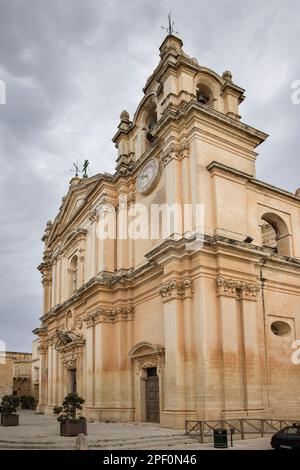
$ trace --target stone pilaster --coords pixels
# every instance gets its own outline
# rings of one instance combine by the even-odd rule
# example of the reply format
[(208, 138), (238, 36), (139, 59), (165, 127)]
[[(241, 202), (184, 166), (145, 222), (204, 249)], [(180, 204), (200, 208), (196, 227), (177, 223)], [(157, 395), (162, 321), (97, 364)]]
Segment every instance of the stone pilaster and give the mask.
[(240, 339), (241, 335), (240, 328), (241, 328), (239, 314), (235, 297), (231, 295), (221, 295), (219, 296), (220, 318), (221, 340), (221, 345), (223, 365), (223, 390), (222, 397), (223, 401), (222, 412), (231, 412), (242, 411), (245, 406), (244, 399), (243, 376), (240, 362), (241, 356)]
[(47, 381), (47, 406), (51, 406), (52, 404), (52, 384), (53, 364), (53, 344), (51, 341), (47, 341), (48, 345), (48, 352), (47, 357), (48, 355), (47, 374), (48, 372)]
[(122, 353), (127, 360), (127, 353), (129, 346), (129, 342), (127, 345), (128, 328), (131, 332), (134, 315), (133, 307), (130, 305), (119, 305), (112, 308), (103, 307), (99, 307), (87, 313), (85, 320), (87, 327), (86, 355), (87, 359), (86, 366), (87, 370), (86, 391), (87, 398), (86, 403), (86, 407), (93, 407), (101, 411), (101, 419), (108, 419), (109, 413), (105, 416), (105, 410), (111, 409), (115, 409), (118, 402), (119, 411), (116, 410), (116, 418), (121, 420), (122, 407), (121, 405), (123, 400), (128, 400), (122, 394), (123, 386), (125, 391), (127, 386), (121, 379), (121, 375), (125, 371), (120, 367), (119, 360), (119, 356), (123, 341), (125, 341), (127, 351), (122, 349)]
[(97, 226), (99, 216), (96, 208), (94, 208), (90, 213), (89, 220), (92, 227), (91, 234), (91, 238), (92, 238), (89, 250), (87, 246), (87, 251), (88, 263), (92, 266), (91, 271), (91, 275), (95, 275), (99, 272), (98, 267), (98, 249)]
[(244, 362), (244, 368), (246, 403), (247, 409), (254, 411), (263, 409), (263, 401), (262, 374), (260, 360), (260, 353), (258, 316), (257, 303), (250, 298), (244, 298), (240, 301), (241, 305), (242, 327)]
[[(224, 416), (242, 413), (250, 408), (260, 408), (261, 404), (261, 392), (257, 394), (259, 385), (259, 359), (257, 347), (258, 343), (257, 333), (255, 333), (256, 311), (256, 302), (259, 289), (256, 283), (247, 281), (219, 276), (216, 281), (217, 287), (217, 294), (219, 298), (220, 316), (221, 341), (223, 365), (223, 410)], [(257, 379), (257, 387), (253, 384)], [(255, 355), (251, 354), (255, 349)]]
[(115, 268), (115, 251), (116, 229), (116, 211), (112, 200), (105, 194), (103, 194), (98, 207), (98, 216), (97, 229), (99, 261), (98, 259), (99, 272), (106, 271), (113, 272)]
[(42, 413), (45, 411), (45, 407), (47, 403), (47, 384), (48, 378), (47, 380), (48, 362), (47, 353), (48, 349), (44, 341), (40, 343), (38, 347), (40, 363), (39, 374), (39, 396), (38, 411)]
[(162, 410), (161, 421), (161, 425), (167, 424), (176, 427), (183, 424), (186, 417), (187, 399), (185, 389), (186, 385), (185, 354), (185, 327), (186, 320), (184, 316), (185, 311), (184, 306), (184, 301), (190, 298), (193, 292), (193, 283), (189, 278), (179, 279), (173, 279), (168, 280), (161, 285), (159, 289), (163, 304), (164, 328), (165, 364), (164, 387), (164, 409)]
[(43, 295), (43, 312), (45, 313), (49, 311), (51, 307), (51, 302), (52, 280), (52, 267), (50, 263), (42, 263), (38, 268), (42, 275)]
[(119, 198), (119, 204), (116, 212), (117, 222), (117, 270), (124, 269), (128, 269), (132, 266), (131, 251), (131, 245), (132, 241), (130, 237), (128, 237), (128, 213), (131, 204), (135, 202), (134, 196), (131, 192), (129, 195), (123, 193)]
[(86, 374), (85, 387), (86, 385), (85, 394), (86, 397), (85, 404), (86, 407), (93, 407), (95, 402), (95, 331), (94, 322), (92, 318), (87, 321), (86, 336), (86, 364), (85, 366), (86, 370)]
[(51, 397), (52, 403), (50, 403), (54, 405), (58, 404), (58, 384), (60, 380), (59, 376), (58, 375), (58, 353), (53, 344), (52, 347), (52, 368), (51, 393)]
[(58, 375), (59, 379), (58, 386), (58, 402), (60, 405), (63, 401), (63, 400), (67, 393), (66, 387), (66, 383), (65, 371), (63, 362), (63, 358), (60, 356), (59, 355), (58, 366)]

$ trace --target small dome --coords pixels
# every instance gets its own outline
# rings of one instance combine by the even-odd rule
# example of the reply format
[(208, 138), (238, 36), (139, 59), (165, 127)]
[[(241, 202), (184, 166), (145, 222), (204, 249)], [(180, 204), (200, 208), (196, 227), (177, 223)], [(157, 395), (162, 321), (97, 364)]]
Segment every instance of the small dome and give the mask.
[(295, 195), (300, 198), (300, 188), (299, 188), (295, 191)]

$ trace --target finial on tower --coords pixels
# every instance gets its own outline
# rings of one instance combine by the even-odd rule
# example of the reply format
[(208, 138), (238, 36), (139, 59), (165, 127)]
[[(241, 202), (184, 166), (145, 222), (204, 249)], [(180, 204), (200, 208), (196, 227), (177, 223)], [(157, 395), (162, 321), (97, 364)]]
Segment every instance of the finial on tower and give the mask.
[(174, 28), (174, 21), (172, 21), (171, 10), (168, 14), (168, 25), (167, 27), (163, 26), (160, 27), (166, 31), (167, 31), (168, 35), (178, 34), (178, 31), (175, 31)]

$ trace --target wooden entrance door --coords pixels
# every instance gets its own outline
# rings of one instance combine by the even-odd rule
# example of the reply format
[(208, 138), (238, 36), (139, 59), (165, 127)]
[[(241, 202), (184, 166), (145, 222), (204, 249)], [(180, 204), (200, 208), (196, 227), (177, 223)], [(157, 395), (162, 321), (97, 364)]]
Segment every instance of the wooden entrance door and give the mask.
[(149, 422), (159, 423), (160, 419), (159, 406), (159, 377), (157, 376), (157, 372), (156, 368), (147, 368), (146, 389), (146, 421)]
[(77, 393), (77, 384), (76, 369), (71, 369), (70, 371), (71, 387), (70, 386), (72, 394), (73, 393)]

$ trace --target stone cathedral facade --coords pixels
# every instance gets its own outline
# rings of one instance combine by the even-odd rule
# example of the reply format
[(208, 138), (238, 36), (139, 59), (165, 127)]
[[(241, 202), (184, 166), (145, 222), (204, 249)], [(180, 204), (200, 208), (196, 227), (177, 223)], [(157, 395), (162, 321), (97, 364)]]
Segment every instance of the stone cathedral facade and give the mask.
[[(300, 365), (293, 359), (300, 334), (300, 190), (292, 194), (255, 178), (256, 148), (267, 138), (266, 134), (244, 123), (239, 115), (239, 105), (245, 98), (243, 89), (234, 83), (231, 72), (226, 71), (221, 75), (203, 66), (184, 52), (179, 38), (169, 34), (160, 46), (160, 62), (143, 88), (144, 96), (131, 120), (126, 110), (121, 113), (118, 129), (113, 139), (118, 152), (115, 174), (101, 173), (85, 178), (73, 177), (55, 220), (48, 222), (43, 238), (45, 249), (40, 269), (44, 292), (44, 307), (40, 327), (34, 331), (39, 337), (40, 373), (39, 410), (49, 414), (68, 392), (75, 391), (85, 399), (84, 413), (87, 418), (103, 420), (160, 422), (161, 426), (182, 428), (186, 420), (246, 417), (300, 418)], [(192, 244), (198, 233), (174, 233), (167, 237), (120, 237), (121, 217), (137, 204), (147, 208), (163, 204), (168, 207), (200, 204), (204, 211), (201, 249), (193, 249)], [(108, 213), (115, 217), (115, 237), (99, 237), (99, 226)]]

